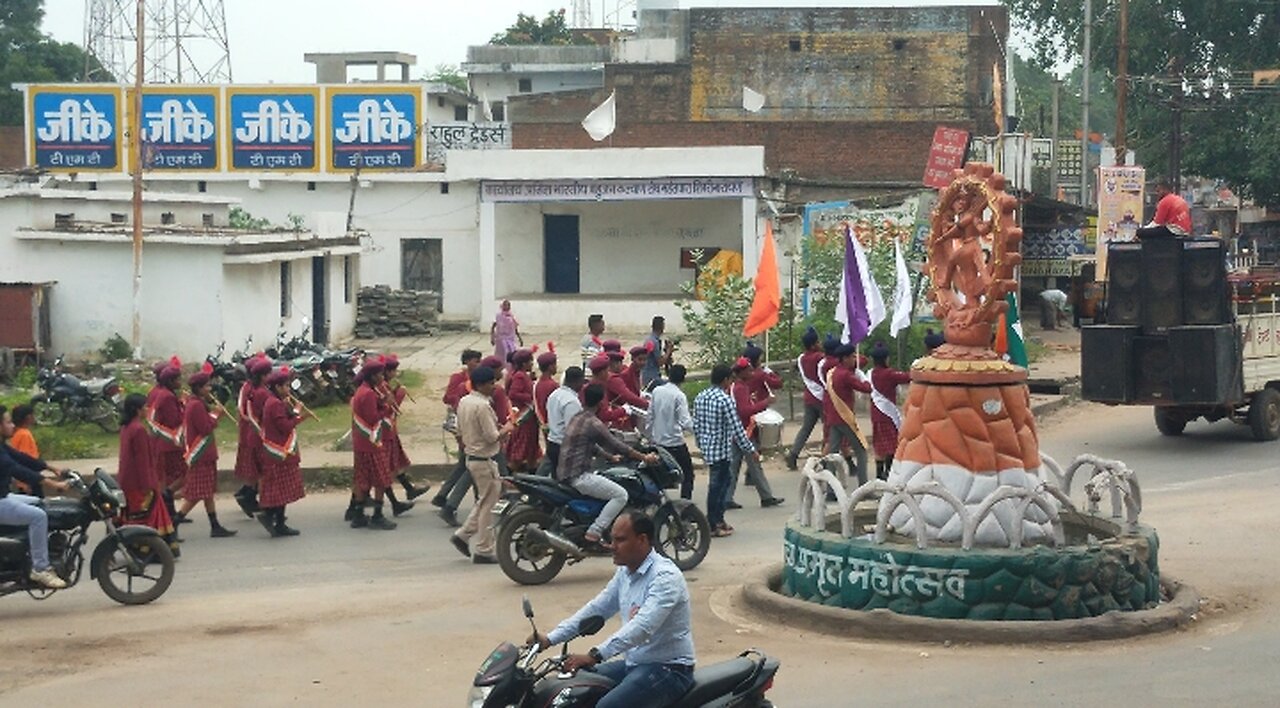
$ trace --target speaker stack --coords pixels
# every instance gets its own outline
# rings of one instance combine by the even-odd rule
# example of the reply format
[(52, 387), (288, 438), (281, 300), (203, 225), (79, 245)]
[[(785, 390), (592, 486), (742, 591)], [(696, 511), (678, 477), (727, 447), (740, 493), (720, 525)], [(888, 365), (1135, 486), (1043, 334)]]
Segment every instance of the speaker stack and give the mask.
[(1158, 238), (1108, 245), (1107, 325), (1086, 326), (1082, 333), (1082, 396), (1088, 400), (1110, 403), (1167, 403), (1208, 405), (1235, 402), (1243, 399), (1240, 360), (1240, 334), (1233, 321), (1225, 264), (1225, 243), (1215, 238), (1186, 239)]

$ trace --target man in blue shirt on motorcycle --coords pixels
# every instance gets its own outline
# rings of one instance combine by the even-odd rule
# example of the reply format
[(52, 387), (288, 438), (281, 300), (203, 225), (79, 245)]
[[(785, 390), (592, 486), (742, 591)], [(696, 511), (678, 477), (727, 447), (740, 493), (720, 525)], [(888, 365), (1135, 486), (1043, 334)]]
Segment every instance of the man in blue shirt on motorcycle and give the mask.
[[(679, 701), (692, 687), (695, 661), (689, 595), (684, 577), (674, 563), (653, 549), (654, 522), (639, 511), (627, 511), (612, 526), (612, 547), (614, 563), (619, 566), (610, 582), (596, 597), (546, 635), (534, 635), (528, 640), (542, 647), (549, 647), (577, 636), (582, 619), (595, 616), (609, 617), (621, 615), (622, 627), (606, 640), (585, 653), (569, 655), (564, 664), (566, 672), (587, 668), (618, 683), (596, 704), (598, 708), (663, 708)], [(608, 660), (625, 653), (625, 660)]]

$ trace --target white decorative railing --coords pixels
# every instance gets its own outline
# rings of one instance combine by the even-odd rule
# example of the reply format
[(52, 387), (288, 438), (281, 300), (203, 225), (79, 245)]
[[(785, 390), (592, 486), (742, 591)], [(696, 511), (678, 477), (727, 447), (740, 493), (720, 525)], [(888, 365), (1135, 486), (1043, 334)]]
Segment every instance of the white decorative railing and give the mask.
[(1141, 496), (1136, 474), (1120, 461), (1104, 459), (1088, 454), (1078, 456), (1065, 472), (1052, 457), (1042, 453), (1039, 480), (1032, 488), (1005, 484), (997, 487), (972, 510), (950, 490), (937, 481), (904, 485), (872, 480), (852, 490), (847, 489), (850, 477), (846, 460), (839, 454), (808, 458), (802, 470), (797, 520), (802, 526), (825, 529), (829, 494), (840, 514), (841, 535), (848, 539), (855, 535), (853, 513), (859, 503), (868, 499), (883, 499), (876, 514), (873, 538), (876, 544), (884, 543), (890, 531), (890, 517), (900, 507), (906, 507), (912, 521), (916, 547), (923, 550), (929, 546), (928, 527), (920, 502), (923, 498), (932, 496), (942, 500), (954, 510), (962, 525), (961, 548), (967, 550), (973, 548), (979, 527), (1001, 501), (1015, 501), (1008, 539), (1010, 549), (1023, 547), (1024, 521), (1040, 524), (1047, 523), (1028, 516), (1033, 506), (1045, 517), (1050, 528), (1050, 539), (1055, 546), (1065, 545), (1065, 536), (1059, 506), (1076, 511), (1069, 495), (1076, 472), (1087, 465), (1095, 469), (1085, 486), (1088, 513), (1096, 516), (1103, 491), (1110, 491), (1113, 518), (1127, 517), (1126, 531), (1135, 531), (1141, 509)]

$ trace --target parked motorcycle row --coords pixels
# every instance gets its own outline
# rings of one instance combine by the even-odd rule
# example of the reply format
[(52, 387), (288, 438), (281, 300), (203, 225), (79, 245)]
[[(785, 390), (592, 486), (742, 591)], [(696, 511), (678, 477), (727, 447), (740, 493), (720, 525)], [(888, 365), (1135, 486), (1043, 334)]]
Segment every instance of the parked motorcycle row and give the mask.
[[(303, 333), (287, 339), (287, 332), (281, 330), (277, 335), (275, 344), (261, 352), (279, 366), (288, 366), (295, 374), (292, 384), (294, 394), (301, 402), (313, 408), (333, 403), (349, 401), (356, 391), (355, 376), (364, 362), (366, 351), (360, 348), (332, 350), (311, 341)], [(245, 362), (256, 353), (250, 336), (242, 349), (235, 352), (228, 359), (224, 359), (225, 343), (219, 345), (216, 351), (205, 358), (213, 373), (213, 393), (224, 406), (237, 398), (240, 388), (248, 377)]]

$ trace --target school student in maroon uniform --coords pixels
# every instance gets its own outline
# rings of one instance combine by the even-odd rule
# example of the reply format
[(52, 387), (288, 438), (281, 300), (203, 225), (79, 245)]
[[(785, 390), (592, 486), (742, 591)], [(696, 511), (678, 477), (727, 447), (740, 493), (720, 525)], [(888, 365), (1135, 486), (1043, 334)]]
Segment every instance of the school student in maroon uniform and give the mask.
[(164, 483), (155, 466), (155, 457), (152, 447), (155, 441), (143, 422), (148, 398), (140, 394), (129, 394), (124, 401), (120, 434), (117, 481), (125, 495), (126, 504), (121, 519), (123, 525), (144, 525), (155, 529), (169, 545), (176, 558), (180, 555), (176, 530), (163, 500)]
[(299, 531), (286, 525), (285, 507), (305, 496), (300, 468), (300, 458), (296, 428), (301, 421), (300, 412), (293, 407), (290, 394), (291, 372), (286, 368), (272, 372), (265, 381), (269, 394), (264, 402), (262, 417), (262, 439), (264, 451), (259, 503), (262, 509), (256, 517), (273, 538), (299, 535)]
[(629, 366), (621, 372), (621, 378), (633, 395), (640, 396), (642, 390), (641, 377), (649, 356), (649, 351), (644, 345), (633, 346), (629, 351), (631, 358)]
[(386, 429), (384, 434), (387, 458), (391, 472), (405, 490), (406, 502), (400, 502), (396, 497), (393, 484), (385, 490), (385, 495), (390, 502), (394, 516), (398, 516), (414, 508), (414, 499), (428, 492), (431, 486), (416, 487), (408, 477), (407, 470), (411, 463), (403, 447), (398, 428), (398, 419), (408, 393), (406, 388), (399, 382), (399, 359), (392, 353), (385, 358), (383, 394), (389, 409), (389, 414), (383, 421)]
[[(757, 443), (759, 438), (754, 416), (766, 409), (774, 399), (770, 397), (755, 398), (751, 381), (754, 376), (753, 368), (746, 357), (740, 357), (732, 367), (734, 378), (730, 391), (739, 419), (753, 444)], [(759, 496), (761, 507), (766, 508), (783, 504), (784, 498), (774, 496), (757, 455), (743, 455), (740, 448), (734, 447), (730, 457), (730, 483), (725, 493), (725, 509), (736, 509), (742, 507), (733, 500), (743, 461), (746, 461), (748, 482), (754, 486)]]
[(185, 453), (184, 460), (187, 467), (186, 482), (183, 488), (184, 500), (176, 520), (179, 524), (194, 508), (197, 503), (202, 502), (210, 523), (212, 538), (232, 537), (238, 532), (224, 528), (218, 521), (215, 503), (218, 452), (215, 437), (215, 432), (221, 412), (210, 410), (207, 403), (211, 398), (210, 373), (202, 371), (191, 376), (187, 381), (191, 394), (187, 400), (184, 412)]
[(742, 356), (747, 359), (750, 364), (750, 370), (746, 380), (753, 400), (762, 400), (773, 397), (782, 388), (782, 380), (780, 376), (762, 362), (763, 350), (749, 342), (744, 349)]
[(597, 415), (609, 428), (621, 430), (630, 430), (633, 426), (629, 414), (622, 407), (612, 405), (610, 396), (607, 390), (611, 377), (610, 366), (613, 361), (607, 352), (598, 355), (589, 362), (590, 378), (579, 392), (579, 398), (585, 408), (585, 387), (592, 384), (599, 384), (606, 392), (605, 400), (600, 403), (597, 409)]
[(153, 464), (164, 486), (162, 498), (172, 520), (175, 515), (174, 494), (183, 484), (186, 468), (183, 458), (185, 452), (182, 433), (183, 416), (182, 403), (177, 396), (181, 376), (180, 363), (175, 356), (157, 375), (157, 383), (148, 395), (146, 424), (153, 437), (152, 453), (154, 458)]
[(549, 476), (554, 468), (555, 459), (551, 459), (552, 447), (546, 436), (548, 432), (548, 417), (547, 402), (551, 394), (561, 385), (557, 378), (557, 356), (553, 350), (539, 354), (536, 360), (539, 371), (539, 375), (534, 387), (534, 411), (537, 418), (542, 439), (546, 445), (546, 453), (542, 457), (536, 469), (536, 473)]
[(505, 450), (510, 470), (518, 472), (530, 472), (535, 469), (542, 452), (539, 443), (540, 426), (534, 407), (534, 384), (531, 375), (533, 355), (529, 349), (518, 349), (513, 353), (511, 362), (513, 371), (506, 384), (507, 394), (510, 404), (514, 410), (515, 428), (506, 443)]
[(888, 364), (889, 350), (884, 342), (877, 342), (870, 353), (874, 366), (870, 374), (872, 393), (872, 405), (870, 413), (872, 424), (872, 444), (876, 462), (876, 477), (885, 481), (891, 468), (899, 437), (902, 415), (897, 406), (897, 392), (899, 386), (909, 384), (911, 380), (908, 373), (890, 368)]
[(797, 369), (804, 387), (803, 394), (804, 416), (803, 422), (786, 457), (786, 468), (793, 470), (797, 469), (799, 455), (810, 437), (815, 426), (822, 419), (822, 403), (824, 388), (817, 369), (825, 356), (819, 343), (819, 334), (811, 325), (802, 336), (804, 351), (797, 359)]
[[(352, 443), (354, 462), (352, 499), (348, 510), (352, 528), (370, 528), (380, 530), (393, 530), (397, 524), (383, 516), (383, 491), (391, 485), (392, 476), (385, 444), (383, 419), (389, 414), (389, 408), (378, 392), (383, 380), (385, 366), (380, 359), (365, 362), (358, 375), (358, 387), (351, 401), (352, 419)], [(373, 517), (365, 517), (364, 504), (372, 488), (374, 496)]]
[(266, 391), (264, 381), (272, 368), (271, 362), (263, 356), (256, 356), (245, 364), (250, 378), (242, 384), (238, 394), (237, 409), (238, 417), (238, 443), (235, 467), (235, 475), (243, 484), (234, 496), (242, 511), (251, 518), (259, 511), (257, 496), (262, 464), (261, 419), (262, 406), (265, 402)]
[(867, 443), (859, 428), (854, 411), (855, 392), (871, 393), (871, 384), (860, 377), (858, 371), (859, 357), (853, 344), (842, 344), (835, 352), (841, 363), (826, 372), (826, 394), (824, 400), (824, 420), (830, 432), (823, 450), (825, 455), (837, 450), (844, 454), (843, 444), (847, 443), (850, 447), (856, 464), (851, 464), (851, 469), (855, 470), (860, 484), (867, 482)]
[(441, 401), (446, 405), (448, 412), (444, 426), (445, 430), (453, 434), (458, 445), (458, 461), (445, 481), (431, 500), (431, 504), (441, 508), (438, 513), (450, 526), (457, 526), (456, 510), (468, 487), (464, 480), (470, 480), (465, 461), (465, 454), (456, 425), (456, 408), (461, 398), (470, 392), (470, 372), (479, 366), (483, 355), (477, 350), (465, 349), (461, 354), (462, 369), (451, 374)]

